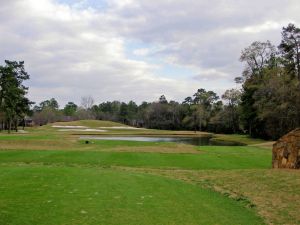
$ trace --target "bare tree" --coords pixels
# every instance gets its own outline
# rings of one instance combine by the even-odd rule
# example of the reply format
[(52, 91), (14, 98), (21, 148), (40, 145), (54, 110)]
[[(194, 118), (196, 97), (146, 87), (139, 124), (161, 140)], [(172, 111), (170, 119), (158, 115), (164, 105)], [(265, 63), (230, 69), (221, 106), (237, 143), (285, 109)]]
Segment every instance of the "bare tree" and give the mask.
[(93, 97), (89, 95), (90, 96), (85, 96), (81, 97), (81, 104), (82, 108), (84, 108), (86, 110), (91, 109), (94, 103), (94, 101)]
[(270, 41), (262, 42), (255, 41), (257, 42), (254, 42), (248, 47), (243, 50), (241, 54), (240, 59), (241, 62), (245, 62), (247, 63), (247, 67), (244, 71), (244, 76), (247, 77), (253, 75), (260, 75), (263, 69), (270, 60), (275, 54), (275, 48), (271, 43)]

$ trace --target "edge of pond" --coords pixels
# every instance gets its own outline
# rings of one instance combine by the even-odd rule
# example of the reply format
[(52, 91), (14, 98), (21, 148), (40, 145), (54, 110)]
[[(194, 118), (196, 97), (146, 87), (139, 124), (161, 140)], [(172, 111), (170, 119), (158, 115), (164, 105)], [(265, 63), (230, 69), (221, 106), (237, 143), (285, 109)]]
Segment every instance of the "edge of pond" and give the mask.
[(174, 137), (183, 138), (208, 138), (209, 140), (209, 145), (220, 146), (247, 146), (247, 144), (238, 141), (228, 140), (224, 140), (217, 137), (217, 135), (208, 133), (206, 134), (178, 134), (124, 134), (120, 133), (114, 134), (103, 134), (83, 133), (85, 134), (79, 133), (74, 133), (70, 135), (79, 136), (79, 139), (84, 139), (84, 137), (90, 138), (89, 137), (91, 136), (100, 137), (98, 138), (105, 137), (151, 137), (156, 138), (154, 137), (160, 138), (158, 137), (166, 138), (170, 137), (170, 138)]

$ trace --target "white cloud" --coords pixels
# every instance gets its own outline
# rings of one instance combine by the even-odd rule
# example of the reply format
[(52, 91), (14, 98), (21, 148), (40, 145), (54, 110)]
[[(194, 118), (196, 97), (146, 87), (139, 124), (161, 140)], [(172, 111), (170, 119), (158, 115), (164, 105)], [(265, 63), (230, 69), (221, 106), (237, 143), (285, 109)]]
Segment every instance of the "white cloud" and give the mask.
[[(290, 0), (286, 2), (278, 0), (255, 1), (229, 0), (193, 1), (189, 0), (159, 1), (137, 0), (123, 8), (111, 12), (115, 13), (114, 24), (119, 27), (121, 34), (128, 38), (136, 39), (155, 46), (163, 46), (162, 51), (150, 51), (157, 56), (170, 59), (175, 63), (186, 65), (193, 65), (208, 69), (224, 67), (228, 67), (231, 63), (237, 60), (242, 49), (246, 47), (252, 42), (257, 40), (264, 41), (270, 39), (276, 43), (280, 37), (281, 27), (286, 25), (290, 22), (300, 22), (300, 18), (299, 11), (300, 7), (297, 0)], [(229, 73), (232, 71), (225, 71)]]
[[(154, 1), (142, 0), (111, 0), (106, 2), (107, 8), (97, 9), (90, 6), (88, 0), (74, 1), (74, 4), (64, 4), (54, 0), (13, 0), (1, 5), (0, 12), (0, 59), (25, 60), (26, 67), (31, 76), (30, 85), (30, 97), (37, 102), (54, 96), (63, 104), (69, 101), (80, 101), (81, 96), (92, 95), (98, 102), (116, 99), (126, 101), (132, 99), (138, 101), (146, 100), (151, 101), (164, 94), (170, 99), (182, 100), (200, 87), (216, 90), (223, 90), (234, 85), (230, 80), (239, 75), (243, 66), (237, 61), (241, 50), (255, 40), (263, 41), (269, 39), (275, 42), (279, 40), (281, 27), (292, 21), (299, 25), (300, 20), (298, 0), (289, 0), (288, 4), (280, 0), (253, 1), (213, 0), (209, 1), (175, 0)], [(159, 69), (165, 63), (170, 66), (188, 68), (196, 75), (184, 78), (162, 74)], [(127, 54), (127, 43), (136, 41), (143, 44), (130, 52), (138, 58), (146, 57), (148, 61), (130, 59)]]
[(146, 56), (150, 53), (150, 49), (146, 48), (139, 48), (141, 49), (136, 49), (133, 51), (133, 55), (134, 54), (138, 56)]
[(200, 71), (198, 75), (194, 76), (194, 79), (197, 80), (204, 80), (208, 81), (212, 79), (214, 80), (219, 79), (226, 79), (230, 78), (230, 75), (222, 71), (214, 69), (204, 69)]
[(279, 23), (274, 21), (268, 21), (261, 24), (250, 26), (243, 27), (237, 28), (229, 28), (222, 31), (223, 34), (232, 34), (249, 33), (253, 33), (253, 34), (257, 33), (261, 33), (261, 32), (273, 30), (277, 32), (279, 30), (284, 26), (293, 21), (283, 22)]
[[(152, 72), (158, 69), (156, 65), (140, 61), (128, 59), (125, 53), (124, 44), (124, 38), (118, 34), (117, 29), (111, 27), (105, 20), (109, 20), (109, 16), (90, 10), (80, 10), (48, 0), (36, 1), (29, 0), (25, 1), (16, 1), (9, 6), (19, 15), (10, 16), (7, 12), (5, 16), (15, 22), (6, 21), (0, 25), (7, 31), (0, 36), (3, 44), (0, 50), (6, 54), (1, 55), (2, 61), (6, 58), (20, 60), (25, 60), (27, 69), (31, 73), (30, 90), (30, 97), (37, 102), (46, 98), (55, 97), (64, 103), (69, 100), (78, 101), (82, 95), (91, 94), (99, 101), (112, 100), (128, 100), (133, 99), (138, 101), (147, 100), (153, 100), (163, 92), (171, 96), (173, 92), (175, 97), (180, 99), (180, 96), (176, 95), (178, 86), (182, 90), (187, 90), (185, 83), (179, 84), (176, 80), (162, 78)], [(21, 34), (23, 30), (15, 30), (20, 27), (24, 27), (23, 31), (28, 35)], [(25, 11), (26, 15), (19, 13)]]

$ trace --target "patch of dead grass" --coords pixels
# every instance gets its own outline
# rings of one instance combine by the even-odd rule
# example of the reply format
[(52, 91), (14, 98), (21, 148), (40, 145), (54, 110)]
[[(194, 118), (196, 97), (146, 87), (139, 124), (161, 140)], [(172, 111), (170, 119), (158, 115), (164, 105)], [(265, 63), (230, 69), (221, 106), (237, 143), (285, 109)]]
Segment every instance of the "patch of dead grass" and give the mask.
[(1, 140), (0, 145), (0, 150), (51, 150), (66, 149), (71, 148), (75, 145), (71, 141), (57, 140), (24, 140), (20, 141), (12, 140)]

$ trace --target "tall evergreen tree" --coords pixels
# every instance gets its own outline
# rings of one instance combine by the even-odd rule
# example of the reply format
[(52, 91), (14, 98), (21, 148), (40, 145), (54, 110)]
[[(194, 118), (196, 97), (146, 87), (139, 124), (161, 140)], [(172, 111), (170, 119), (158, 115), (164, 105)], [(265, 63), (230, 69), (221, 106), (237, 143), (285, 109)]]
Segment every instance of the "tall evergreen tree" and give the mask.
[(283, 28), (282, 35), (282, 39), (281, 43), (278, 47), (282, 56), (283, 62), (284, 65), (288, 72), (292, 77), (297, 77), (300, 81), (300, 28), (298, 28), (293, 24), (289, 24), (288, 26)]
[(20, 62), (5, 60), (5, 65), (0, 67), (0, 109), (2, 117), (2, 123), (1, 127), (5, 126), (10, 133), (13, 124), (17, 131), (17, 128), (19, 119), (24, 119), (25, 114), (29, 112), (29, 107), (31, 103), (26, 96), (28, 89), (27, 87), (23, 85), (24, 81), (29, 79), (29, 74), (25, 70), (24, 66), (24, 62)]

